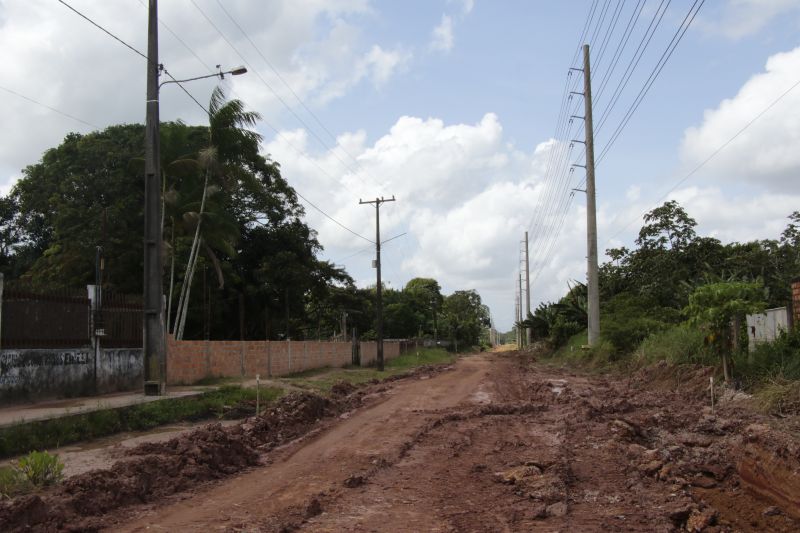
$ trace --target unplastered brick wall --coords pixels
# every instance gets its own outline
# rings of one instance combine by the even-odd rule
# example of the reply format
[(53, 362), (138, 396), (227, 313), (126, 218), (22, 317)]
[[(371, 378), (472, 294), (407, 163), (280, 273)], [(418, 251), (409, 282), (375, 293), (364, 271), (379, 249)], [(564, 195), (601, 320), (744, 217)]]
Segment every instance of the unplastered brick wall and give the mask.
[(800, 327), (800, 278), (797, 278), (792, 281), (791, 289), (792, 287), (792, 307), (793, 319), (794, 327)]
[[(352, 343), (346, 342), (298, 341), (179, 341), (168, 338), (167, 379), (168, 384), (192, 384), (204, 378), (229, 377), (280, 376), (316, 368), (344, 366), (352, 362)], [(361, 366), (373, 365), (376, 357), (376, 342), (361, 342)], [(400, 352), (400, 342), (384, 342), (384, 359), (388, 360), (398, 356)]]

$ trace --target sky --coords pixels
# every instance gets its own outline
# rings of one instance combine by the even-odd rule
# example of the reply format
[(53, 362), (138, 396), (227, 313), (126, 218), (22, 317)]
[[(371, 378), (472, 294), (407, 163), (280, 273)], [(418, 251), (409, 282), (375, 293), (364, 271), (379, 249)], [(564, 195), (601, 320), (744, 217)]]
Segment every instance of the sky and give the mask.
[[(800, 42), (800, 0), (491, 0), (175, 0), (159, 3), (160, 61), (179, 80), (246, 64), (247, 75), (191, 82), (185, 86), (199, 102), (206, 102), (217, 83), (262, 116), (263, 154), (280, 163), (284, 177), (306, 200), (306, 219), (324, 247), (322, 257), (345, 267), (362, 287), (373, 283), (375, 209), (358, 201), (393, 196), (397, 201), (381, 206), (381, 240), (393, 239), (382, 247), (383, 280), (398, 290), (414, 277), (435, 277), (446, 291), (477, 289), (500, 331), (511, 329), (523, 232), (530, 232), (531, 304), (558, 299), (572, 281), (586, 279), (586, 215), (583, 188), (582, 164), (582, 138), (582, 119), (560, 120), (562, 113), (584, 116), (581, 95), (565, 100), (565, 88), (580, 92), (581, 72), (567, 73), (580, 65), (579, 44), (591, 45), (595, 132), (598, 244), (601, 255), (607, 248), (632, 245), (646, 211), (675, 198), (698, 223), (698, 232), (727, 242), (779, 237), (790, 213), (800, 208)], [(26, 167), (72, 132), (86, 133), (114, 124), (144, 122), (146, 61), (56, 0), (0, 0), (0, 53), (3, 126), (0, 130), (0, 194), (7, 194)], [(147, 11), (145, 0), (64, 1), (139, 51), (146, 51)], [(161, 89), (161, 119), (205, 124), (204, 111), (174, 84)], [(670, 55), (668, 47), (688, 19), (692, 21)], [(653, 82), (635, 110), (628, 114), (649, 79)]]

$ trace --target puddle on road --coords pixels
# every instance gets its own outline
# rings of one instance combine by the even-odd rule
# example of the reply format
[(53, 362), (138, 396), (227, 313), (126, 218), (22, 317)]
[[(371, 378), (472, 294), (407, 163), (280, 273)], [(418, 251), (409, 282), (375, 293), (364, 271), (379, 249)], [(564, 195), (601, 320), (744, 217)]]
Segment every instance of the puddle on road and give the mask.
[(557, 396), (561, 394), (566, 387), (567, 383), (567, 380), (561, 379), (552, 379), (547, 381), (547, 385), (551, 388), (552, 392), (557, 395)]
[(478, 390), (470, 396), (470, 400), (475, 403), (479, 404), (484, 405), (491, 403), (491, 396), (486, 392), (482, 390)]

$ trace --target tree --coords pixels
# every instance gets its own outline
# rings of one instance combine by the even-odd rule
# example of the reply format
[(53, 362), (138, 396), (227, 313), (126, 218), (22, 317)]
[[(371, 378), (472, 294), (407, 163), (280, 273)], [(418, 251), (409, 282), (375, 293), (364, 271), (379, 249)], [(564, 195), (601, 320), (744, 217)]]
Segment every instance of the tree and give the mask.
[(458, 350), (458, 344), (474, 346), (479, 343), (480, 336), (484, 328), (490, 327), (490, 319), (488, 308), (482, 304), (480, 296), (475, 290), (460, 290), (444, 298), (442, 313), (442, 331), (447, 332)]
[(661, 206), (650, 211), (644, 217), (645, 224), (640, 230), (636, 243), (643, 249), (683, 249), (696, 238), (695, 228), (697, 224), (676, 201), (672, 200), (666, 202)]
[(765, 308), (763, 283), (759, 282), (721, 282), (700, 286), (689, 297), (689, 302), (683, 311), (692, 325), (699, 326), (706, 329), (710, 334), (709, 339), (715, 347), (721, 358), (724, 375), (726, 382), (730, 380), (730, 374), (728, 358), (730, 354), (731, 324), (734, 319), (744, 317), (744, 315), (763, 312)]
[(429, 278), (412, 278), (406, 285), (403, 291), (406, 295), (413, 312), (417, 314), (419, 324), (423, 324), (423, 331), (433, 336), (438, 328), (437, 317), (438, 310), (442, 309), (443, 299), (440, 285), (435, 279)]

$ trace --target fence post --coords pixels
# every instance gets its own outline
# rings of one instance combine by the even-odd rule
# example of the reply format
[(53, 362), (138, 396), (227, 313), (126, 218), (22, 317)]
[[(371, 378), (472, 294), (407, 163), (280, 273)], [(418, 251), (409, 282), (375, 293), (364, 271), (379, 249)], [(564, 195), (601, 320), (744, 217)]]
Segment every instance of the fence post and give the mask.
[(0, 350), (2, 347), (2, 314), (3, 302), (4, 280), (4, 274), (0, 271)]

